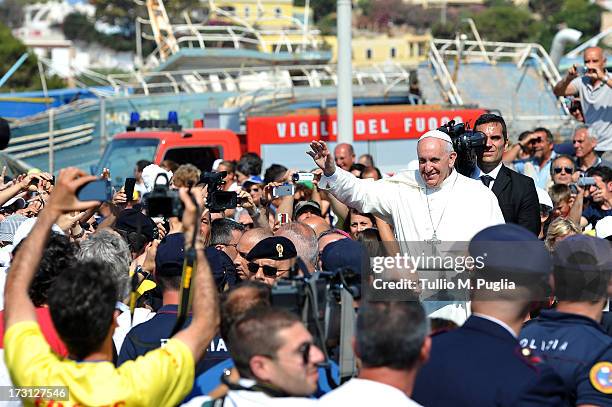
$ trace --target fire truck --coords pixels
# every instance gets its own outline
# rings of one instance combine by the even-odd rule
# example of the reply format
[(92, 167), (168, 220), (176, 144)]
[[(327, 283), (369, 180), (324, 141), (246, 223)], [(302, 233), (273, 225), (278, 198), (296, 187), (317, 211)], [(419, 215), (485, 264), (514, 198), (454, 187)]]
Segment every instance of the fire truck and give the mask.
[[(115, 135), (107, 147), (98, 165), (97, 172), (104, 168), (109, 168), (117, 185), (131, 175), (137, 161), (144, 159), (158, 164), (165, 160), (171, 160), (179, 164), (192, 163), (202, 170), (209, 171), (215, 159), (238, 160), (245, 151), (258, 153), (264, 162), (264, 168), (274, 163), (282, 164), (290, 168), (307, 170), (313, 167), (312, 160), (306, 154), (310, 142), (314, 140), (325, 140), (333, 148), (336, 142), (338, 129), (335, 109), (304, 109), (280, 116), (250, 116), (246, 118), (245, 131), (240, 131), (237, 126), (223, 125), (224, 120), (195, 120), (193, 128), (185, 129), (178, 125), (178, 117), (171, 111), (168, 120), (139, 120), (134, 117), (126, 131)], [(354, 147), (356, 155), (367, 153), (373, 156), (375, 164), (384, 172), (395, 172), (406, 167), (411, 160), (416, 159), (416, 143), (419, 136), (428, 130), (435, 129), (451, 120), (472, 124), (478, 116), (487, 111), (483, 109), (457, 109), (449, 110), (434, 106), (420, 105), (385, 105), (381, 106), (354, 107)]]

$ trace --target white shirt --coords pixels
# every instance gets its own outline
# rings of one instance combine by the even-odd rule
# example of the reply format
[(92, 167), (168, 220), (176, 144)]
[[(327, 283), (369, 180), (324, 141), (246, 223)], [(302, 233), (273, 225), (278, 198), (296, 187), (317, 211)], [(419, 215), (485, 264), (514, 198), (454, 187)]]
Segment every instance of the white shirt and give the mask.
[(376, 181), (358, 179), (348, 172), (338, 168), (332, 176), (322, 178), (319, 184), (321, 188), (328, 189), (335, 197), (348, 206), (366, 213), (373, 213), (381, 216), (395, 225), (396, 239), (401, 242), (413, 242), (431, 239), (435, 230), (437, 239), (450, 242), (457, 241), (467, 242), (477, 233), (486, 227), (505, 223), (496, 196), (479, 181), (468, 178), (454, 171), (443, 182), (440, 188), (433, 189), (428, 188), (417, 171), (403, 171), (390, 178)]
[[(223, 407), (253, 407), (272, 406), (277, 407), (294, 406), (298, 407), (305, 406), (315, 406), (319, 402), (315, 399), (300, 397), (272, 397), (260, 391), (240, 390), (230, 390), (225, 397)], [(181, 406), (185, 407), (200, 407), (203, 403), (211, 400), (210, 396), (197, 396)], [(255, 384), (254, 380), (240, 379), (239, 384), (247, 388)]]
[(353, 378), (341, 386), (322, 397), (319, 401), (319, 405), (324, 406), (346, 406), (357, 407), (361, 406), (365, 407), (376, 406), (413, 407), (417, 407), (422, 406), (415, 402), (400, 390), (392, 386), (371, 380)]
[(503, 164), (504, 163), (500, 162), (497, 167), (487, 174), (478, 167), (476, 167), (473, 173), (471, 178), (482, 182), (483, 181), (479, 178), (482, 177), (480, 176), (487, 175), (494, 179), (489, 184), (488, 188), (492, 190), (493, 186), (501, 168)]
[(499, 325), (505, 329), (515, 338), (517, 338), (517, 335), (508, 324), (498, 319), (488, 315), (477, 313), (472, 313), (473, 316), (476, 316), (490, 321)]

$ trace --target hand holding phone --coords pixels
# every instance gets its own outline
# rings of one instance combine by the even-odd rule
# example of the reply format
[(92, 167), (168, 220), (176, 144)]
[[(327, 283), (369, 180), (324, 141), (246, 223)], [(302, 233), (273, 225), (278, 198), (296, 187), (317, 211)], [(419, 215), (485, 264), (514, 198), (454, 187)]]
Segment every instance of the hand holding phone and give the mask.
[(127, 177), (125, 181), (124, 188), (124, 193), (126, 194), (127, 200), (128, 202), (134, 200), (134, 191), (136, 180), (135, 178), (131, 178)]
[(294, 185), (286, 184), (285, 184), (273, 188), (272, 195), (275, 197), (280, 197), (292, 195), (294, 194)]
[(76, 193), (78, 201), (97, 201), (104, 202), (112, 200), (112, 191), (111, 182), (107, 179), (99, 179), (89, 182), (77, 189)]

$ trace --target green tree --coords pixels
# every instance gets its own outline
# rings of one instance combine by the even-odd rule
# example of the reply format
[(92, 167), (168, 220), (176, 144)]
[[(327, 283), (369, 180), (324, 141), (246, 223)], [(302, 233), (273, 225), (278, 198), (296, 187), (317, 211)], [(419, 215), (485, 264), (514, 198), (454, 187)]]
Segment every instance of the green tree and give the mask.
[(601, 21), (601, 14), (602, 10), (597, 4), (592, 4), (587, 0), (558, 0), (556, 5), (555, 12), (542, 12), (542, 28), (538, 40), (546, 49), (550, 49), (554, 36), (561, 27), (565, 26), (579, 30), (583, 33), (581, 40), (585, 40), (599, 33)]
[(541, 23), (535, 20), (527, 9), (503, 5), (489, 8), (473, 17), (477, 27), (483, 39), (491, 41), (526, 42), (537, 40), (541, 29)]
[[(313, 10), (315, 21), (318, 22), (323, 19), (330, 20), (329, 15), (336, 12), (337, 6), (337, 0), (310, 0), (310, 6)], [(328, 25), (329, 20), (326, 25)]]
[[(0, 90), (2, 92), (30, 90), (37, 90), (42, 88), (39, 75), (36, 56), (30, 51), (28, 58), (3, 86)], [(10, 29), (0, 22), (0, 74), (4, 75), (23, 54), (28, 51), (26, 46), (13, 36)], [(48, 88), (56, 88), (65, 87), (65, 82), (56, 76), (47, 78), (47, 84)]]

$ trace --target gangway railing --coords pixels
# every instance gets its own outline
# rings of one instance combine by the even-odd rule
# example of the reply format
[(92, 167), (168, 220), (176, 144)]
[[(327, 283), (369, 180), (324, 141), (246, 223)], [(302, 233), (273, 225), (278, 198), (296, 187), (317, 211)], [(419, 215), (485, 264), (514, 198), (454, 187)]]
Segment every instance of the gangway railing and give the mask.
[[(208, 92), (238, 92), (241, 96), (262, 88), (272, 91), (280, 89), (333, 86), (337, 85), (337, 74), (334, 65), (292, 65), (272, 67), (258, 67), (212, 68), (193, 70), (159, 71), (145, 73), (141, 72), (104, 75), (88, 70), (72, 67), (74, 76), (80, 75), (93, 80), (100, 85), (113, 87), (115, 95), (120, 96), (131, 94), (195, 93)], [(353, 83), (358, 84), (380, 84), (385, 86), (381, 96), (385, 96), (399, 86), (409, 86), (410, 75), (405, 69), (391, 65), (374, 65), (357, 67), (353, 71)]]
[(456, 105), (463, 105), (463, 101), (455, 84), (447, 68), (444, 60), (437, 48), (433, 40), (431, 40), (428, 55), (430, 64), (434, 71), (434, 79), (437, 80), (446, 100), (450, 103)]
[[(463, 64), (478, 62), (494, 64), (500, 61), (511, 61), (515, 63), (518, 70), (522, 68), (528, 59), (534, 60), (538, 70), (552, 89), (561, 78), (560, 74), (546, 51), (539, 43), (518, 43), (483, 41), (466, 40), (462, 42), (462, 46), (460, 50), (457, 43), (454, 39), (432, 39), (429, 59), (432, 64), (440, 64), (440, 59), (447, 60), (461, 56)], [(558, 98), (558, 105), (567, 115), (569, 111), (562, 98)], [(442, 79), (447, 80), (444, 74)]]

